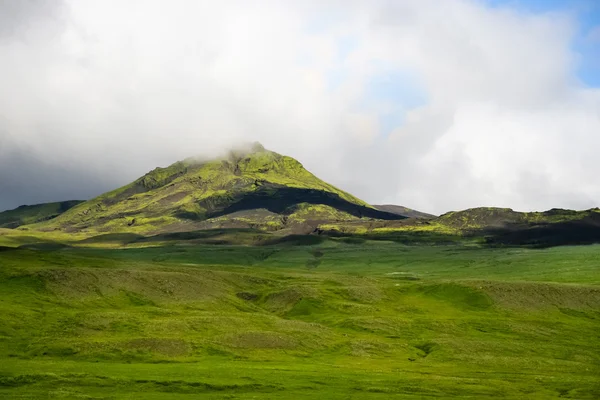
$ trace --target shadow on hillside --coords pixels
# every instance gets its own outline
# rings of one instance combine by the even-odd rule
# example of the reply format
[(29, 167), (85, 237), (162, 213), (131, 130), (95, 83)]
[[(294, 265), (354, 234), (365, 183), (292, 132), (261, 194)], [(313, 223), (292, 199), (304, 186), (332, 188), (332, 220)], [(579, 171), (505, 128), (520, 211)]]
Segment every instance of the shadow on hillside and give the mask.
[(447, 245), (456, 244), (464, 240), (462, 236), (434, 232), (404, 231), (393, 231), (382, 233), (368, 233), (360, 234), (346, 233), (338, 231), (325, 231), (322, 235), (336, 238), (340, 238), (345, 242), (351, 244), (361, 244), (368, 240), (383, 241), (389, 241), (401, 244), (414, 245)]
[(139, 234), (131, 233), (109, 233), (105, 234), (102, 234), (84, 239), (77, 242), (83, 244), (92, 244), (99, 243), (97, 244), (108, 243), (130, 243), (135, 242), (139, 240), (144, 240), (145, 236)]
[(157, 243), (172, 244), (189, 242), (191, 244), (209, 244), (267, 246), (274, 245), (290, 245), (307, 246), (321, 244), (330, 238), (348, 244), (362, 244), (369, 240), (390, 241), (405, 244), (414, 244), (445, 245), (458, 243), (462, 238), (458, 236), (428, 232), (401, 232), (354, 234), (335, 231), (322, 231), (317, 229), (311, 234), (300, 234), (292, 233), (285, 235), (274, 235), (258, 229), (248, 228), (220, 228), (218, 229), (211, 229), (159, 234), (151, 236), (145, 236), (124, 233), (106, 234), (91, 237), (78, 242), (80, 244), (112, 244), (119, 243), (123, 245), (150, 243)]
[(23, 244), (18, 247), (20, 249), (25, 249), (43, 251), (54, 251), (72, 247), (70, 245), (62, 243), (49, 241), (40, 241), (31, 243)]
[(0, 247), (0, 252), (11, 251), (13, 251), (19, 248), (16, 247), (2, 246), (0, 246)]
[(462, 231), (462, 235), (445, 234), (433, 231), (420, 232), (392, 231), (383, 233), (347, 234), (335, 231), (325, 232), (328, 236), (346, 237), (350, 240), (357, 240), (351, 238), (359, 238), (373, 240), (385, 240), (407, 244), (433, 244), (440, 245), (457, 243), (463, 241), (476, 241), (484, 245), (491, 247), (509, 246), (535, 248), (544, 248), (568, 245), (584, 245), (600, 243), (600, 213), (593, 213), (583, 219), (559, 222), (529, 223), (515, 222), (507, 223), (502, 227), (466, 230)]
[(311, 235), (291, 234), (289, 235), (273, 238), (260, 243), (260, 245), (278, 245), (301, 246), (308, 246), (321, 244), (327, 240), (326, 236), (318, 235)]
[(540, 248), (544, 248), (565, 245), (583, 245), (600, 243), (600, 213), (597, 217), (592, 217), (581, 220), (555, 223), (538, 224), (529, 226), (524, 226), (521, 224), (508, 225), (503, 228), (485, 229), (472, 234), (479, 235), (485, 237), (485, 243), (491, 246), (524, 246)]
[[(346, 201), (337, 194), (320, 190), (295, 188), (268, 183), (263, 185), (257, 190), (253, 192), (240, 194), (238, 198), (233, 199), (228, 196), (218, 197), (214, 196), (201, 202), (200, 206), (210, 211), (205, 217), (212, 218), (219, 217), (236, 212), (263, 208), (278, 214), (288, 214), (293, 212), (294, 206), (303, 203), (328, 206), (360, 218), (373, 218), (385, 220), (401, 220), (407, 217), (378, 210)], [(181, 218), (194, 219), (194, 215), (187, 213), (181, 213), (176, 216)]]
[(217, 229), (210, 229), (160, 234), (145, 238), (143, 241), (148, 242), (156, 241), (161, 242), (171, 242), (175, 243), (188, 241), (196, 243), (229, 245), (250, 244), (260, 243), (266, 237), (271, 236), (261, 230), (250, 228), (219, 228)]
[(258, 229), (244, 228), (221, 228), (217, 229), (210, 229), (180, 232), (164, 233), (148, 236), (132, 233), (111, 233), (98, 235), (81, 240), (76, 243), (81, 244), (120, 244), (124, 245), (141, 243), (164, 242), (183, 242), (187, 241), (204, 242), (211, 244), (237, 244), (242, 242), (242, 237), (263, 236), (266, 234)]

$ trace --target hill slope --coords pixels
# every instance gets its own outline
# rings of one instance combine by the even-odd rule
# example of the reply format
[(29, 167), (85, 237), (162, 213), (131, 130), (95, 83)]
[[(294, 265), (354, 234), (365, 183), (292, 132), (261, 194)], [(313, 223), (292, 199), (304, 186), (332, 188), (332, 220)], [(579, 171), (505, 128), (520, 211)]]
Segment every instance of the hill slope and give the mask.
[(542, 212), (518, 212), (508, 208), (479, 207), (460, 211), (449, 212), (438, 217), (429, 219), (416, 218), (399, 221), (346, 221), (334, 224), (323, 224), (319, 227), (325, 234), (333, 236), (352, 236), (357, 235), (364, 238), (395, 241), (405, 243), (446, 243), (464, 241), (493, 245), (521, 245), (539, 247), (600, 243), (600, 208), (581, 211), (554, 209)]
[(422, 212), (402, 206), (394, 205), (373, 205), (373, 207), (381, 211), (389, 212), (395, 214), (403, 216), (410, 218), (422, 218), (429, 219), (437, 217), (434, 215)]
[(265, 229), (282, 229), (289, 225), (299, 225), (307, 222), (355, 220), (363, 218), (400, 219), (404, 217), (376, 209), (359, 199), (319, 179), (309, 172), (295, 159), (266, 150), (258, 143), (249, 149), (232, 151), (224, 158), (207, 161), (191, 158), (177, 162), (166, 168), (157, 168), (130, 184), (78, 205), (54, 220), (36, 226), (43, 229), (89, 230), (103, 232), (120, 231), (143, 232), (157, 232), (202, 229), (213, 227), (257, 227)]
[(487, 228), (500, 228), (515, 227), (527, 225), (535, 225), (561, 223), (580, 220), (596, 216), (600, 211), (599, 209), (594, 209), (582, 211), (578, 211), (565, 209), (553, 209), (542, 212), (518, 212), (509, 208), (479, 207), (459, 211), (447, 212), (435, 220), (442, 224), (465, 230)]
[(600, 209), (593, 209), (580, 211), (561, 209), (553, 209), (542, 212), (516, 212), (511, 209), (495, 208), (475, 208), (462, 211), (447, 213), (434, 220), (437, 224), (460, 230), (465, 234), (485, 236), (487, 243), (495, 244), (549, 246), (571, 244), (587, 244), (600, 242)]
[(31, 224), (52, 219), (63, 213), (78, 204), (83, 202), (79, 200), (68, 201), (49, 203), (45, 203), (33, 205), (23, 205), (15, 209), (0, 212), (0, 228), (16, 228), (22, 225)]

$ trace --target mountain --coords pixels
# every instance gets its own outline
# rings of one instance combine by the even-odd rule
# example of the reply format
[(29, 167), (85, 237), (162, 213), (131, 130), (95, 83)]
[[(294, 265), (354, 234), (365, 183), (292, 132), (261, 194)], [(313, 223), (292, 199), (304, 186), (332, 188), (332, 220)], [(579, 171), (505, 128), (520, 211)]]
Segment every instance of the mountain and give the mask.
[(422, 212), (402, 206), (394, 205), (373, 205), (373, 207), (381, 211), (389, 212), (395, 214), (403, 216), (409, 218), (420, 218), (429, 219), (437, 217), (434, 215)]
[(376, 209), (359, 199), (319, 179), (309, 172), (295, 159), (267, 150), (258, 143), (244, 148), (230, 151), (225, 157), (212, 160), (204, 160), (192, 158), (177, 162), (165, 168), (157, 168), (127, 185), (76, 206), (51, 221), (38, 224), (37, 228), (47, 230), (63, 229), (69, 231), (157, 233), (213, 228), (259, 228), (265, 230), (279, 230), (294, 226), (304, 232), (316, 228), (319, 221), (343, 221), (369, 219), (398, 220), (405, 217)]
[[(564, 244), (600, 243), (600, 209), (581, 211), (554, 209), (543, 212), (519, 212), (506, 208), (478, 208), (449, 212), (437, 217), (399, 206), (389, 205), (373, 206), (321, 180), (309, 172), (295, 159), (267, 150), (258, 143), (244, 148), (236, 149), (217, 159), (188, 158), (164, 168), (156, 168), (129, 184), (85, 202), (67, 202), (23, 207), (0, 214), (0, 227), (15, 227), (30, 223), (24, 228), (45, 231), (79, 232), (92, 237), (115, 233), (129, 235), (120, 237), (138, 240), (140, 236), (153, 237), (155, 241), (176, 239), (195, 240), (204, 235), (209, 242), (238, 242), (242, 240), (252, 243), (271, 240), (266, 233), (273, 232), (278, 236), (315, 233), (327, 236), (355, 236), (412, 243), (445, 243), (468, 240), (495, 245), (517, 245), (550, 246)], [(181, 232), (197, 232), (190, 236)]]
[(66, 201), (49, 203), (45, 203), (33, 205), (23, 205), (15, 209), (0, 212), (0, 228), (16, 228), (22, 225), (31, 224), (52, 219), (63, 213), (78, 204), (83, 202), (79, 200)]

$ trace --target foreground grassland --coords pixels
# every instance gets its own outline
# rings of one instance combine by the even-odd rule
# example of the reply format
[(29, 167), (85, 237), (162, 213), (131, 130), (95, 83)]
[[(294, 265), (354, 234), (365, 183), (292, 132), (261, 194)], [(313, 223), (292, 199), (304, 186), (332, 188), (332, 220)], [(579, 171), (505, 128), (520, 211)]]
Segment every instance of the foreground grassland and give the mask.
[(600, 246), (560, 247), (541, 250), (514, 248), (485, 249), (473, 245), (409, 246), (388, 242), (354, 241), (343, 238), (259, 246), (214, 245), (181, 243), (142, 248), (104, 248), (4, 249), (0, 253), (0, 398), (21, 399), (262, 399), (285, 398), (295, 399), (482, 398), (600, 398)]

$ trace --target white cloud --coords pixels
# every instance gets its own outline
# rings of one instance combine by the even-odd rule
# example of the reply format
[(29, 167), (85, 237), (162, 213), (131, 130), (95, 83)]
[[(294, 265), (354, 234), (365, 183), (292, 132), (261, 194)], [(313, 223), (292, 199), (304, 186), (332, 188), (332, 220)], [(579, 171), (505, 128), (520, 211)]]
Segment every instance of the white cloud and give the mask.
[[(393, 202), (436, 212), (481, 205), (497, 205), (525, 209), (560, 207), (589, 207), (600, 204), (600, 190), (595, 183), (600, 161), (593, 151), (600, 143), (600, 92), (578, 86), (573, 72), (576, 58), (569, 48), (575, 29), (570, 16), (525, 14), (506, 8), (487, 8), (482, 2), (462, 0), (446, 1), (301, 2), (263, 1), (96, 1), (72, 0), (60, 9), (47, 6), (42, 29), (25, 22), (0, 35), (0, 76), (0, 119), (0, 184), (8, 172), (2, 162), (10, 152), (26, 152), (30, 160), (43, 160), (43, 165), (60, 166), (63, 181), (65, 165), (88, 177), (89, 187), (75, 185), (51, 196), (78, 197), (128, 182), (148, 170), (194, 154), (207, 154), (238, 140), (258, 140), (270, 148), (296, 157), (319, 176), (372, 202)], [(361, 108), (361, 99), (371, 79), (382, 71), (382, 67), (414, 72), (429, 102), (406, 113), (403, 125), (385, 137), (378, 116), (390, 111), (389, 100), (368, 108)], [(50, 200), (47, 196), (29, 200), (15, 188), (12, 195), (0, 207)], [(340, 58), (340, 44), (351, 37), (353, 45)], [(328, 81), (332, 74), (344, 74), (335, 90)], [(52, 179), (39, 183), (40, 193)]]

